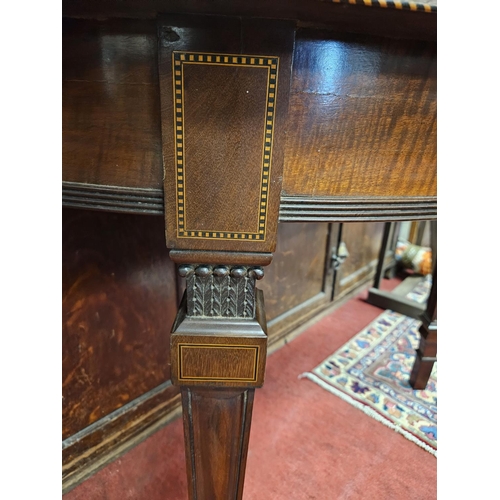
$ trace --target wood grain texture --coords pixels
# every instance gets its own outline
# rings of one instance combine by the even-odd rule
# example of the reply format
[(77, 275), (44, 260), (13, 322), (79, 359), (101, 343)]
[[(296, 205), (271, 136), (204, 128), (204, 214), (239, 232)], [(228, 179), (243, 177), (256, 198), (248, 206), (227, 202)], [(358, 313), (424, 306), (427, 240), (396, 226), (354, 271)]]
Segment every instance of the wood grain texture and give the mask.
[[(86, 429), (169, 378), (168, 362), (163, 341), (168, 338), (168, 326), (171, 321), (169, 304), (176, 301), (164, 287), (166, 281), (174, 282), (171, 268), (165, 262), (165, 243), (157, 229), (163, 225), (157, 218), (119, 219), (106, 214), (70, 218), (73, 229), (66, 230), (63, 293), (65, 430), (67, 436)], [(118, 20), (97, 21), (79, 20), (65, 21), (63, 95), (63, 179), (69, 183), (150, 190), (157, 193), (162, 189), (160, 118), (156, 39), (153, 21)], [(312, 163), (301, 171), (307, 196), (340, 196), (345, 189), (349, 195), (383, 196), (382, 184), (391, 189), (388, 196), (434, 196), (425, 150), (414, 136), (411, 152), (423, 150), (418, 170), (413, 168), (411, 153), (403, 162), (412, 179), (403, 176), (394, 184), (395, 170), (380, 169), (375, 173), (358, 160), (339, 166), (329, 156), (324, 168), (336, 165), (326, 181), (315, 169), (314, 154), (347, 134), (347, 145), (336, 142), (337, 149), (348, 159), (351, 141), (361, 152), (365, 150), (358, 135), (331, 128), (331, 123), (354, 128), (358, 122), (369, 132), (366, 142), (381, 165), (392, 158), (398, 168), (407, 144), (407, 137), (391, 143), (392, 137), (381, 135), (389, 147), (377, 150), (381, 127), (389, 136), (392, 130), (387, 111), (393, 106), (402, 113), (400, 127), (415, 133), (414, 123), (425, 123), (425, 116), (412, 111), (411, 102), (421, 111), (432, 98), (419, 103), (410, 96), (405, 103), (398, 97), (409, 89), (423, 96), (432, 94), (432, 74), (422, 80), (422, 61), (428, 61), (428, 53), (420, 54), (420, 45), (360, 38), (329, 33), (324, 43), (341, 42), (349, 46), (345, 72), (336, 65), (334, 73), (348, 82), (339, 92), (344, 104), (337, 106), (332, 89), (308, 90), (316, 75), (307, 72), (298, 88), (302, 99), (291, 108), (297, 119), (287, 122), (294, 135), (300, 125), (302, 138), (312, 131), (300, 160)], [(186, 438), (193, 471), (198, 468), (200, 480), (193, 476), (192, 489), (198, 486), (207, 499), (227, 494), (240, 499), (253, 394), (253, 390), (230, 390), (232, 394), (215, 391), (198, 405), (195, 397), (184, 403), (189, 416)], [(422, 23), (422, 16), (388, 15), (383, 19), (369, 9), (314, 3), (315, 9), (303, 2), (291, 1), (282, 12), (283, 2), (204, 2), (134, 2), (129, 0), (99, 3), (92, 1), (64, 3), (74, 15), (126, 16), (137, 15), (155, 18), (158, 11), (234, 12), (239, 16), (265, 11), (270, 17), (292, 14), (293, 19), (322, 21), (342, 30), (382, 32), (389, 36), (409, 30), (407, 36), (435, 36), (435, 15)], [(280, 39), (279, 30), (262, 30), (262, 21), (239, 21), (241, 28), (234, 38), (240, 44), (237, 53), (260, 53)], [(232, 34), (224, 30), (214, 39), (204, 21), (195, 26), (204, 50), (221, 39), (231, 40)], [(141, 206), (142, 190), (117, 199), (123, 209)], [(87, 203), (88, 195), (73, 186), (71, 203)], [(111, 192), (99, 188), (97, 208), (106, 208)], [(345, 180), (350, 171), (367, 176), (359, 186)], [(236, 223), (240, 213), (232, 218), (215, 211), (225, 225)], [(382, 94), (366, 94), (366, 76)], [(279, 196), (278, 188), (272, 213), (277, 223)], [(303, 56), (314, 62), (313, 69), (328, 70), (313, 57)], [(236, 243), (218, 250), (249, 250)], [(368, 116), (380, 116), (380, 127), (373, 127)], [(272, 240), (270, 246), (249, 249), (267, 253), (274, 249)], [(215, 216), (198, 211), (202, 222)], [(314, 49), (321, 60), (322, 45), (318, 43)], [(233, 359), (225, 358), (220, 363), (233, 365)], [(408, 85), (398, 94), (400, 80)], [(242, 194), (239, 184), (231, 193)], [(208, 243), (199, 250), (215, 248)], [(195, 413), (188, 413), (194, 400)], [(335, 119), (326, 120), (329, 111)]]
[(160, 111), (157, 68), (155, 63), (157, 55), (156, 23), (149, 21), (126, 20), (114, 21), (91, 21), (63, 19), (63, 78), (62, 125), (63, 181), (138, 188), (158, 188), (162, 186)]
[(266, 310), (268, 326), (268, 349), (274, 350), (285, 341), (285, 337), (332, 304), (332, 292), (334, 281), (334, 275), (330, 259), (332, 248), (336, 241), (339, 225), (323, 223), (299, 224), (278, 224), (278, 243), (273, 262), (265, 269), (266, 275), (259, 285), (266, 298)]
[(419, 329), (421, 337), (419, 348), (416, 352), (416, 355), (409, 382), (410, 386), (415, 390), (425, 390), (433, 369), (434, 364), (437, 360), (437, 320), (429, 324), (424, 323)]
[(63, 438), (67, 438), (169, 379), (169, 332), (176, 313), (176, 279), (174, 265), (169, 259), (163, 236), (162, 218), (111, 214), (65, 209), (63, 213), (63, 300), (62, 307), (63, 333)]
[[(337, 240), (338, 224), (317, 223), (313, 224), (294, 224), (278, 224), (278, 242), (272, 263), (260, 259), (267, 259), (266, 254), (242, 253), (214, 252), (219, 258), (210, 263), (228, 262), (228, 255), (234, 255), (234, 263), (257, 264), (264, 265), (264, 278), (257, 283), (257, 287), (263, 291), (266, 303), (266, 316), (268, 327), (268, 343), (274, 344), (331, 303), (333, 280), (333, 271), (329, 262), (332, 246)], [(172, 250), (170, 256), (174, 255), (174, 261), (181, 265), (187, 257), (191, 262), (207, 262), (206, 258), (212, 256), (206, 252), (196, 252)], [(354, 252), (363, 250), (355, 248)], [(200, 259), (200, 254), (205, 257)]]
[[(259, 233), (259, 224), (263, 145), (262, 139), (266, 116), (266, 94), (268, 86), (268, 72), (266, 67), (191, 65), (187, 63), (183, 69), (185, 88), (184, 92), (186, 176), (185, 198), (186, 202), (185, 214), (186, 232), (213, 231), (235, 233), (247, 232)], [(236, 212), (239, 218), (233, 217)]]
[(254, 395), (255, 389), (238, 390), (234, 389), (202, 389), (182, 388), (183, 412), (185, 437), (186, 465), (188, 476), (189, 500), (240, 500), (242, 496)]
[(340, 299), (344, 295), (348, 294), (362, 283), (372, 279), (375, 275), (383, 232), (384, 227), (384, 223), (379, 223), (361, 222), (363, 223), (343, 224), (341, 239), (346, 245), (349, 252), (349, 255), (341, 266), (337, 274), (337, 278), (335, 288), (335, 296)]
[[(273, 263), (265, 269), (265, 278), (258, 282), (258, 287), (263, 289), (266, 297), (266, 312), (268, 320), (268, 345), (279, 342), (295, 328), (323, 310), (331, 303), (332, 276), (325, 275), (325, 288), (322, 288), (321, 254), (325, 254), (328, 244), (329, 224), (279, 224), (278, 244)], [(155, 422), (160, 422), (166, 413), (175, 411), (178, 400), (173, 396), (178, 390), (175, 386), (171, 386), (160, 393), (149, 397), (142, 395), (101, 418), (65, 440), (64, 461), (64, 488), (69, 489), (120, 454), (140, 436), (154, 430)], [(165, 307), (175, 311), (175, 281), (171, 281), (165, 285), (172, 289)], [(133, 219), (147, 222), (145, 217), (107, 216), (125, 220), (124, 224)], [(357, 261), (356, 252), (364, 252), (362, 248), (355, 247), (349, 249), (353, 259)], [(73, 363), (77, 364), (80, 353), (75, 349), (69, 354), (75, 357)], [(87, 213), (88, 217), (100, 218), (98, 214)], [(159, 232), (162, 218), (157, 217), (158, 227)], [(97, 387), (99, 396), (107, 394)], [(64, 210), (70, 214), (82, 211)], [(331, 239), (333, 245), (336, 240), (335, 233)], [(290, 308), (281, 307), (284, 301)], [(76, 411), (73, 418), (81, 418)], [(333, 225), (334, 234), (338, 225)]]
[(294, 23), (254, 19), (168, 16), (161, 20), (160, 46), (159, 61), (162, 119), (163, 154), (165, 174), (165, 201), (167, 244), (172, 248), (209, 250), (272, 252), (275, 246), (283, 163), (283, 136), (287, 107), (294, 33)]
[(258, 287), (263, 290), (266, 301), (266, 313), (269, 321), (291, 310), (297, 306), (324, 292), (325, 266), (327, 261), (329, 228), (324, 222), (314, 224), (280, 224), (278, 228), (278, 243), (273, 262), (265, 270), (265, 278), (258, 283)]
[(192, 315), (188, 315), (187, 301), (188, 293), (184, 295), (171, 334), (171, 375), (173, 384), (182, 386), (229, 387), (261, 387), (264, 381), (265, 364), (267, 352), (267, 329), (262, 292), (258, 289), (255, 296), (256, 308), (255, 318), (220, 318)]
[[(301, 28), (296, 38), (291, 99), (287, 127), (284, 183), (282, 197), (297, 201), (299, 196), (314, 197), (317, 203), (331, 207), (338, 196), (340, 205), (348, 196), (355, 205), (354, 197), (390, 197), (383, 211), (362, 208), (365, 202), (362, 198), (351, 217), (374, 217), (388, 221), (392, 211), (401, 212), (390, 200), (405, 198), (409, 204), (404, 210), (409, 221), (418, 216), (418, 209), (425, 210), (424, 217), (436, 217), (431, 207), (421, 206), (421, 196), (427, 197), (431, 206), (436, 194), (436, 64), (434, 43), (349, 35)], [(155, 28), (151, 22), (141, 21), (102, 22), (65, 19), (63, 42), (63, 180), (73, 183), (148, 189), (152, 192), (140, 193), (141, 200), (126, 191), (118, 195), (115, 209), (159, 213), (162, 183), (161, 145)], [(65, 199), (68, 204), (105, 209), (114, 207), (99, 190), (94, 201), (92, 190), (82, 193), (73, 187)], [(326, 220), (348, 220), (349, 213), (321, 209), (312, 212)], [(228, 43), (216, 45), (202, 37), (203, 48), (241, 52)], [(246, 53), (259, 47), (250, 45), (245, 47)], [(246, 182), (244, 177), (237, 187), (241, 191)], [(306, 212), (295, 209), (293, 217)]]
[(402, 38), (411, 38), (427, 40), (437, 40), (437, 16), (435, 12), (431, 14), (424, 12), (373, 7), (376, 2), (372, 2), (370, 7), (358, 5), (336, 3), (328, 0), (254, 0), (250, 3), (246, 0), (233, 0), (229, 3), (225, 0), (170, 0), (166, 3), (162, 0), (62, 0), (63, 16), (87, 17), (106, 15), (110, 17), (127, 17), (154, 18), (159, 13), (209, 14), (216, 15), (256, 17), (278, 19), (292, 19), (307, 24), (327, 26), (337, 32), (366, 33)]
[[(437, 197), (361, 197), (289, 196), (281, 194), (279, 222), (345, 222), (368, 221), (425, 221), (437, 218)], [(127, 213), (158, 215), (164, 215), (164, 198), (162, 190), (103, 186), (92, 184), (72, 183), (63, 181), (62, 198), (63, 206), (67, 207)], [(241, 253), (192, 251), (189, 255), (184, 251), (185, 259), (178, 262), (235, 263), (254, 263), (263, 266), (270, 262), (268, 258), (263, 257), (264, 261), (250, 260)], [(172, 250), (171, 258), (181, 254), (179, 250)], [(232, 262), (228, 262), (229, 255), (239, 256)], [(246, 261), (238, 261), (242, 257)]]
[(349, 35), (333, 37), (331, 33), (298, 31), (297, 35), (286, 147), (283, 195), (329, 196), (436, 196), (436, 47), (435, 43), (396, 41), (380, 38)]
[(256, 361), (258, 354), (258, 348), (255, 346), (239, 345), (231, 346), (224, 345), (220, 346), (216, 344), (208, 346), (205, 344), (194, 345), (188, 344), (179, 346), (179, 355), (180, 365), (179, 380), (184, 381), (200, 380), (208, 378), (215, 380), (223, 380), (228, 381), (239, 380), (255, 381)]
[[(242, 499), (254, 390), (263, 385), (267, 350), (266, 323), (262, 291), (255, 290), (255, 318), (217, 318), (201, 316), (187, 308), (190, 290), (197, 285), (188, 279), (195, 274), (193, 270), (191, 274), (182, 272), (187, 277), (187, 290), (182, 300), (176, 320), (172, 329), (171, 342), (172, 382), (181, 387), (182, 397), (189, 498), (193, 500)], [(221, 287), (228, 290), (228, 305), (232, 287), (227, 283)], [(203, 277), (206, 266), (198, 266), (197, 273)], [(191, 269), (195, 266), (184, 266)]]

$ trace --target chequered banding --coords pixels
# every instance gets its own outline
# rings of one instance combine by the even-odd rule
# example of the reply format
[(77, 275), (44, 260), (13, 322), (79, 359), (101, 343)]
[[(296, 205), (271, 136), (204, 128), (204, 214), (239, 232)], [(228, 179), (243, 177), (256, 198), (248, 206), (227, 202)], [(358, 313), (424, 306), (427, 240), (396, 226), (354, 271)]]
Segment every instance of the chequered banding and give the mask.
[(433, 12), (437, 12), (436, 0), (431, 0), (427, 2), (407, 2), (395, 0), (324, 0), (336, 3), (358, 5), (374, 7), (391, 8), (401, 10), (407, 10), (425, 12), (429, 13)]
[[(278, 79), (279, 57), (273, 56), (257, 56), (173, 51), (172, 55), (173, 73), (175, 153), (177, 188), (177, 236), (181, 238), (216, 239), (266, 240), (266, 233), (267, 212), (272, 158), (273, 136)], [(184, 68), (185, 64), (196, 64), (251, 67), (256, 68), (268, 68), (266, 103), (266, 108), (259, 204), (258, 228), (256, 232), (245, 231), (239, 232), (233, 232), (213, 230), (200, 230), (186, 227), (185, 168), (184, 105)]]

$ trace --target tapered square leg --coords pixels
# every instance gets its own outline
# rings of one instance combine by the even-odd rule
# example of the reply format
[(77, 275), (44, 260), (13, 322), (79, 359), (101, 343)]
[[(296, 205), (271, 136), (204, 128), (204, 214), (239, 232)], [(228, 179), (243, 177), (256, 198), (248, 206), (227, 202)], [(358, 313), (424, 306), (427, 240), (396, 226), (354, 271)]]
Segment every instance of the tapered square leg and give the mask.
[(242, 498), (245, 469), (255, 388), (263, 385), (267, 348), (266, 326), (262, 292), (255, 288), (255, 281), (263, 276), (262, 269), (257, 267), (233, 266), (186, 265), (179, 268), (179, 272), (186, 278), (187, 288), (174, 325), (171, 340), (172, 382), (181, 387), (182, 398), (189, 496), (190, 500), (233, 500)]
[(254, 395), (255, 389), (210, 389), (182, 387), (182, 396), (186, 458), (190, 499), (203, 500), (234, 500), (242, 498)]

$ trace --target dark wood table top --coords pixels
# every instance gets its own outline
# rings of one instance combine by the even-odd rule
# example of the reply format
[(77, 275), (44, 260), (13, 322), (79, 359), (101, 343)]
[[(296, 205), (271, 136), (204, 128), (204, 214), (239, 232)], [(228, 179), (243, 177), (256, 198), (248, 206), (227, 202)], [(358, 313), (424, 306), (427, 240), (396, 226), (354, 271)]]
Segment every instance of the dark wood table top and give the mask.
[(63, 205), (67, 206), (146, 214), (162, 214), (164, 210), (162, 127), (158, 62), (158, 16), (176, 16), (175, 12), (292, 18), (296, 24), (289, 104), (285, 135), (280, 220), (301, 221), (404, 220), (435, 217), (437, 188), (436, 161), (436, 98), (437, 94), (436, 45), (436, 1), (402, 2), (359, 0), (247, 2), (160, 1), (65, 0), (63, 6)]

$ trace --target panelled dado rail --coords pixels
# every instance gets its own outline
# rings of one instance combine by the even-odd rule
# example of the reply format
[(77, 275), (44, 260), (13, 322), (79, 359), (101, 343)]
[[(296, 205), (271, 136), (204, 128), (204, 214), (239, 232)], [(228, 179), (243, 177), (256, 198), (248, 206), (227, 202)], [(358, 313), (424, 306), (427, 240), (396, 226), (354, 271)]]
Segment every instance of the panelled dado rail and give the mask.
[[(324, 222), (333, 221), (338, 222), (383, 221), (432, 220), (437, 219), (437, 197), (382, 197), (378, 198), (368, 197), (306, 197), (281, 195), (279, 222)], [(164, 215), (164, 199), (162, 190), (131, 188), (122, 188), (67, 182), (63, 182), (62, 191), (62, 204), (66, 207), (149, 215)]]

